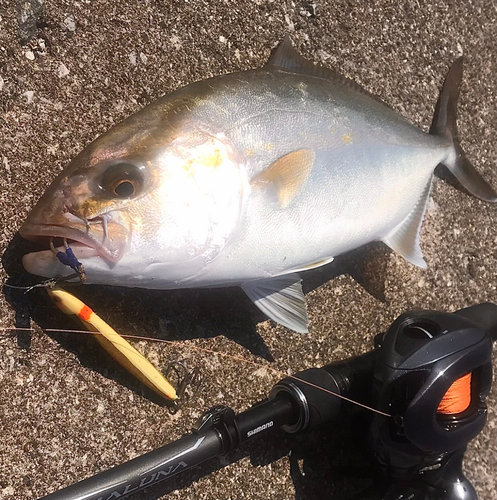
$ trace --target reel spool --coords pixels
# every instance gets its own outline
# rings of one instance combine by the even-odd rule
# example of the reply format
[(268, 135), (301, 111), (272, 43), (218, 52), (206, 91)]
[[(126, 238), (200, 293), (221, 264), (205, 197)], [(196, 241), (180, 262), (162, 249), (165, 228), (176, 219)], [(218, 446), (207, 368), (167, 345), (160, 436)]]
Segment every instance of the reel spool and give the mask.
[(449, 388), (440, 402), (437, 409), (437, 414), (447, 416), (447, 418), (460, 414), (467, 410), (471, 403), (471, 395), (472, 373), (468, 373), (455, 381), (453, 383)]

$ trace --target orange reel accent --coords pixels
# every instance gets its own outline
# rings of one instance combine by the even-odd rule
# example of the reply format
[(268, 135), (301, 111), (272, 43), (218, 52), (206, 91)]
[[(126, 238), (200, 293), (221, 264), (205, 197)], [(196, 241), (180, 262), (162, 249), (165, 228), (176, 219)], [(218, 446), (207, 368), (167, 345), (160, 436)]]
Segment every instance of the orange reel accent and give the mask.
[(472, 373), (468, 373), (454, 381), (453, 383), (446, 392), (439, 404), (437, 412), (444, 415), (455, 415), (464, 412), (470, 406), (471, 400), (471, 387)]

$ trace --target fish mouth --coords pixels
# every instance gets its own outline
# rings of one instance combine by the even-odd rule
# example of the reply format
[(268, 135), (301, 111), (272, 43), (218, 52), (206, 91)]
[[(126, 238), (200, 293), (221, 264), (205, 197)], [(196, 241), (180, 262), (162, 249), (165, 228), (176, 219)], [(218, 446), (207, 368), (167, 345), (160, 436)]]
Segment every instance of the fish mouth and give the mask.
[[(47, 249), (53, 246), (58, 249), (66, 243), (72, 248), (77, 248), (80, 255), (85, 258), (98, 256), (111, 263), (118, 262), (123, 256), (127, 246), (129, 231), (121, 224), (112, 220), (107, 214), (83, 221), (83, 220), (71, 214), (64, 214), (68, 220), (65, 224), (61, 223), (49, 223), (27, 220), (19, 231), (21, 236), (27, 240), (39, 243)], [(34, 255), (45, 253), (46, 249), (39, 252), (34, 252)]]

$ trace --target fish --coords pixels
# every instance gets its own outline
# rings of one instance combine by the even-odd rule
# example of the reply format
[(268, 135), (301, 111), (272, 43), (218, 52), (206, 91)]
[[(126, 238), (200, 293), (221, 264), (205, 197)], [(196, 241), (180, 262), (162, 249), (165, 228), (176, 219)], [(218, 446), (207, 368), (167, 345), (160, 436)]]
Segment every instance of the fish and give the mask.
[[(436, 166), (443, 165), (470, 194), (489, 202), (497, 202), (497, 194), (466, 158), (457, 138), (456, 111), (463, 73), (462, 57), (453, 62), (442, 88), (429, 134), (410, 124), (401, 115), (353, 81), (330, 68), (318, 66), (301, 57), (287, 35), (264, 67), (218, 76), (187, 85), (155, 101), (117, 125), (88, 145), (56, 178), (27, 217), (19, 232), (24, 238), (62, 248), (61, 241), (68, 242), (77, 259), (84, 265), (87, 283), (155, 289), (222, 287), (239, 286), (268, 317), (293, 331), (307, 333), (309, 323), (300, 273), (331, 263), (335, 257), (373, 241), (381, 241), (416, 266), (427, 267), (420, 248), (419, 236)], [(24, 254), (23, 265), (29, 273), (46, 277), (63, 276), (68, 270), (50, 249)]]

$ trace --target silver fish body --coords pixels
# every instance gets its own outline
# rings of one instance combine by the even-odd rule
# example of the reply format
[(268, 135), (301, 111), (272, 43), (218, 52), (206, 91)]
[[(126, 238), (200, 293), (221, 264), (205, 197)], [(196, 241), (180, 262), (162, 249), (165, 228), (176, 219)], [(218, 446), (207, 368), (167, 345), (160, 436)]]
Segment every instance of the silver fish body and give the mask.
[[(328, 263), (336, 256), (375, 240), (381, 240), (416, 265), (425, 266), (419, 246), (419, 231), (429, 194), (433, 172), (438, 163), (446, 165), (469, 191), (483, 199), (495, 201), (496, 195), (465, 159), (455, 137), (455, 113), (462, 68), (455, 63), (444, 86), (430, 135), (407, 123), (400, 115), (339, 74), (313, 66), (296, 54), (286, 39), (265, 68), (212, 78), (189, 85), (153, 103), (104, 134), (82, 152), (52, 184), (20, 230), (29, 240), (60, 236), (74, 241), (70, 245), (85, 267), (89, 283), (164, 289), (240, 285), (258, 306), (273, 319), (296, 331), (307, 331), (307, 317), (298, 272)], [(44, 276), (68, 274), (51, 251), (25, 255), (24, 264), (28, 271)]]

